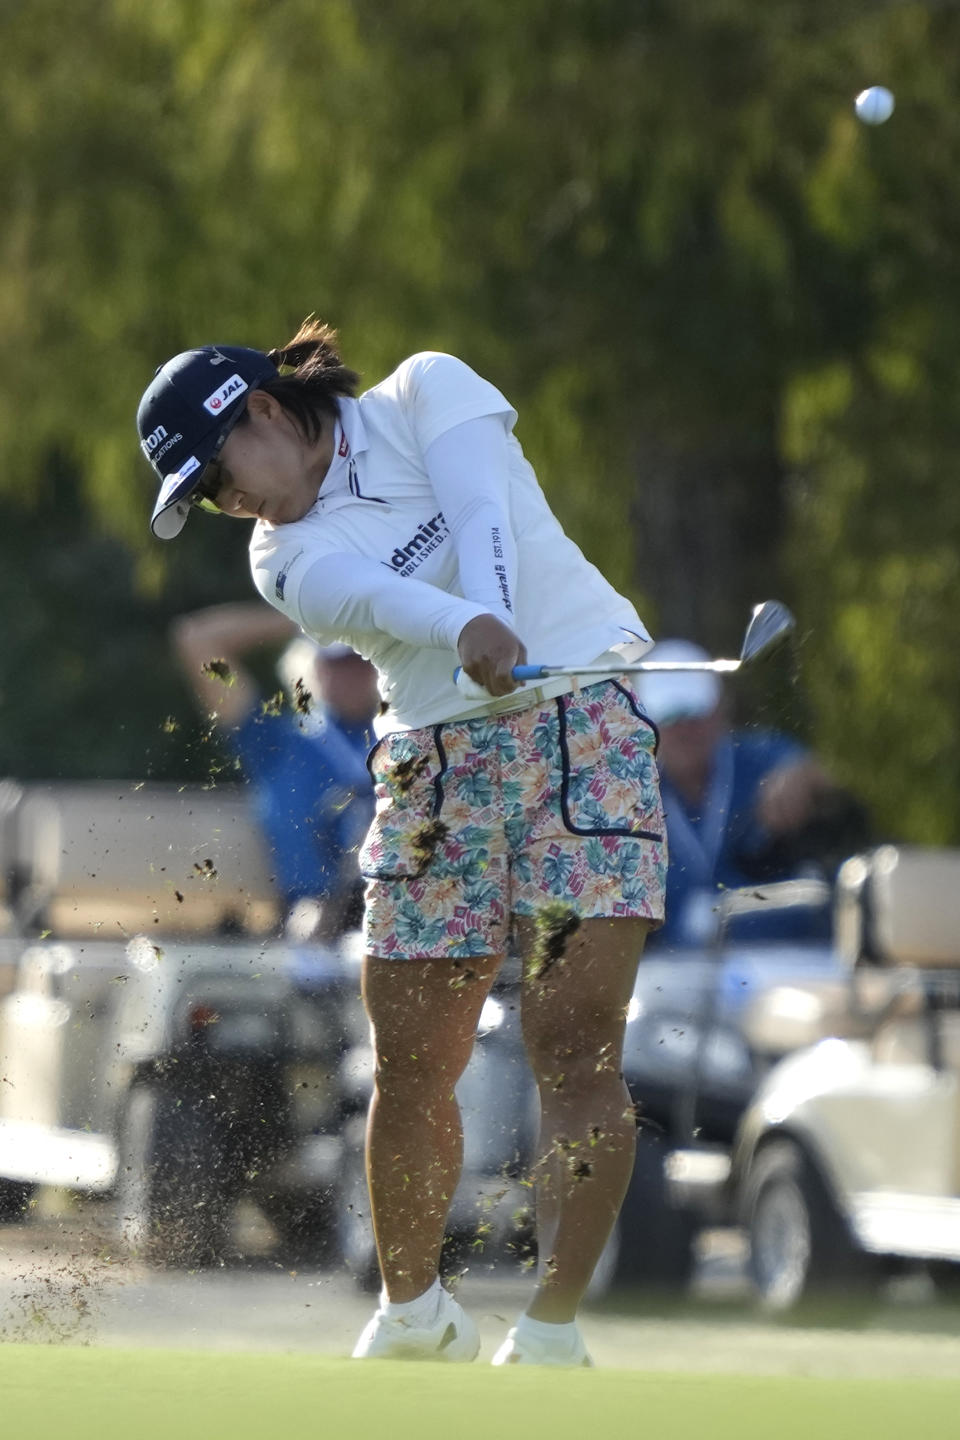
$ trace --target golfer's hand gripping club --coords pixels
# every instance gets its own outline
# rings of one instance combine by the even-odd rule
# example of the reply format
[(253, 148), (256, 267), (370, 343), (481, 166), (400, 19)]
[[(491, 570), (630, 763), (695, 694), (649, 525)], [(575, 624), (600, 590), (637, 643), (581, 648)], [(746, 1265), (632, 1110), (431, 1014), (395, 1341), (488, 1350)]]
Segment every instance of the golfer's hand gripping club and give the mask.
[[(453, 673), (453, 679), (466, 698), (489, 699), (490, 692), (470, 678), (462, 666), (457, 666)], [(513, 680), (521, 684), (526, 681), (548, 678), (549, 667), (532, 664), (524, 664), (513, 666), (510, 672)]]
[(458, 638), (458, 650), (461, 664), (458, 668), (458, 684), (468, 698), (504, 697), (517, 689), (517, 682), (511, 673), (514, 666), (526, 664), (527, 658), (525, 647), (514, 631), (495, 616), (484, 614), (476, 617), (465, 625)]

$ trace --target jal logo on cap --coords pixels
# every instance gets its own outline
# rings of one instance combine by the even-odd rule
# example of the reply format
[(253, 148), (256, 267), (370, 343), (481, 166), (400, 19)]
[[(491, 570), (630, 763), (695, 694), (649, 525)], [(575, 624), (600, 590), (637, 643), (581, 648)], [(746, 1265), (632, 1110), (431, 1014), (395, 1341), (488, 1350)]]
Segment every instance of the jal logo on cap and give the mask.
[(249, 388), (246, 382), (239, 374), (234, 374), (208, 397), (203, 403), (205, 409), (213, 415), (217, 415), (227, 406)]

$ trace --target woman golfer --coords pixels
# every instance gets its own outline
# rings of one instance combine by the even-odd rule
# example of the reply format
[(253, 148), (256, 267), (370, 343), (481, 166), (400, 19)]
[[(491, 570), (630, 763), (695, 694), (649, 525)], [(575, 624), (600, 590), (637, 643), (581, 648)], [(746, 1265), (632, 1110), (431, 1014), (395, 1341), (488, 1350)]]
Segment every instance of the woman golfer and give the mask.
[[(575, 1313), (619, 1210), (633, 1165), (636, 1123), (620, 1070), (625, 1015), (646, 933), (662, 919), (666, 854), (652, 731), (619, 668), (651, 644), (636, 612), (562, 532), (512, 431), (517, 415), (499, 391), (456, 358), (436, 352), (413, 355), (385, 380), (356, 397), (357, 376), (340, 360), (335, 332), (311, 319), (288, 344), (270, 352), (211, 345), (180, 354), (159, 369), (138, 408), (141, 444), (162, 482), (151, 525), (161, 539), (178, 535), (195, 505), (254, 523), (249, 550), (258, 592), (320, 643), (344, 642), (374, 662), (385, 707), (370, 760), (378, 809), (360, 856), (366, 886), (364, 996), (376, 1047), (376, 1080), (369, 1120), (366, 1163), (384, 1292), (353, 1353), (357, 1359), (414, 1355), (469, 1362), (479, 1351), (478, 1329), (437, 1278), (446, 1215), (461, 1169), (462, 1132), (454, 1088), (470, 1057), (480, 1012), (512, 935), (524, 962), (523, 1033), (541, 1099), (541, 1131), (536, 1172), (539, 1275), (533, 1298), (494, 1356), (493, 1364), (590, 1365)], [(609, 665), (609, 679), (559, 679), (519, 689), (510, 672), (529, 653), (534, 661)], [(468, 695), (452, 678), (458, 662), (474, 683)]]

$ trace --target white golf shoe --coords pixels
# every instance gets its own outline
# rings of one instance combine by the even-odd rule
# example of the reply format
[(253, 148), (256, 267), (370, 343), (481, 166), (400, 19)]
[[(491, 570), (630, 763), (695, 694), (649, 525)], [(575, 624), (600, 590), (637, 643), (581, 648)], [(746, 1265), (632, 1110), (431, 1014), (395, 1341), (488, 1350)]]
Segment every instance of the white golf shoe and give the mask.
[(379, 1308), (361, 1334), (352, 1353), (352, 1358), (367, 1359), (418, 1359), (448, 1362), (469, 1362), (475, 1359), (480, 1347), (479, 1333), (475, 1323), (447, 1291), (442, 1291), (436, 1320), (428, 1327), (419, 1327), (402, 1318), (392, 1318)]
[[(491, 1363), (495, 1366), (520, 1364), (574, 1368), (594, 1368), (594, 1362), (588, 1351), (578, 1327), (574, 1324), (554, 1327), (562, 1333), (554, 1340), (544, 1338), (541, 1333), (534, 1333), (524, 1325), (522, 1319), (508, 1333), (506, 1338), (495, 1354)], [(538, 1332), (544, 1327), (538, 1327)]]

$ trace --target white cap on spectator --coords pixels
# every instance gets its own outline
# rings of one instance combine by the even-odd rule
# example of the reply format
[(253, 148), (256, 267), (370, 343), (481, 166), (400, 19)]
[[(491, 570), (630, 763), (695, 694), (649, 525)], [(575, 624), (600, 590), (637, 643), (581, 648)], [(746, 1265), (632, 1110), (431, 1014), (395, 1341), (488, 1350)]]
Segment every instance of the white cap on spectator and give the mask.
[[(707, 672), (679, 672), (644, 673), (638, 676), (638, 697), (649, 718), (657, 725), (666, 725), (680, 720), (705, 717), (716, 710), (722, 700), (722, 685), (717, 675)], [(655, 645), (644, 658), (651, 661), (680, 662), (706, 661), (711, 657), (699, 646), (686, 640), (666, 640)]]
[(276, 663), (276, 671), (285, 691), (290, 697), (294, 696), (298, 679), (307, 690), (314, 690), (316, 683), (316, 665), (322, 648), (313, 640), (302, 634), (291, 641), (284, 649)]
[(297, 680), (309, 691), (316, 686), (317, 663), (321, 661), (334, 661), (352, 657), (359, 658), (354, 650), (346, 644), (338, 643), (323, 646), (302, 633), (289, 643), (279, 657), (276, 667), (278, 676), (285, 690), (291, 697), (295, 696)]

